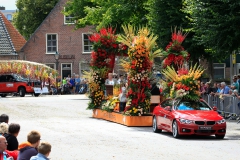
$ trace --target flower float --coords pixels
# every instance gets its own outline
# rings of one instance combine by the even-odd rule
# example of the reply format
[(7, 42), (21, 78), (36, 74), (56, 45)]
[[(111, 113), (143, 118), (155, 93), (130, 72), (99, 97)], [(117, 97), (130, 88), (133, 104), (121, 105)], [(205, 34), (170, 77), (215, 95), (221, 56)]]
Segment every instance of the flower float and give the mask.
[(193, 65), (195, 66), (191, 66), (189, 70), (188, 69), (183, 67), (181, 68), (180, 68), (177, 72), (173, 66), (167, 66), (162, 72), (162, 73), (166, 79), (164, 82), (164, 93), (168, 96), (166, 97), (175, 98), (182, 98), (191, 100), (195, 101), (199, 99), (200, 95), (199, 88), (199, 82), (198, 80), (201, 76), (204, 71), (204, 70), (201, 66)]
[(150, 83), (149, 83), (153, 61), (153, 57), (158, 55), (159, 57), (160, 50), (153, 52), (151, 51), (155, 45), (156, 37), (152, 34), (150, 32), (147, 28), (140, 28), (137, 32), (134, 27), (130, 25), (123, 27), (125, 34), (120, 36), (120, 41), (125, 44), (129, 47), (128, 53), (129, 59), (122, 62), (122, 66), (128, 73), (128, 87), (127, 96), (128, 100), (127, 105), (124, 111), (126, 115), (137, 116), (141, 116), (148, 113), (150, 105), (150, 99), (151, 95), (150, 90)]
[(0, 74), (6, 74), (13, 73), (18, 74), (31, 79), (39, 79), (42, 81), (47, 81), (47, 80), (53, 83), (55, 83), (55, 78), (56, 78), (58, 73), (57, 72), (56, 70), (49, 67), (43, 64), (38, 63), (34, 62), (18, 60), (0, 60)]

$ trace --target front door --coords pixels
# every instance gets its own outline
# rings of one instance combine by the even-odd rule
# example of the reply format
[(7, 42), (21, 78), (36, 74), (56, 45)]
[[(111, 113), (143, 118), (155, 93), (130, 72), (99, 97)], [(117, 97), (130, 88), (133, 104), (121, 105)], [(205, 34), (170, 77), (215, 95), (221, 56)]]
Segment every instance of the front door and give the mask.
[(65, 64), (61, 64), (62, 72), (62, 79), (64, 79), (64, 77), (68, 77), (69, 74), (71, 77), (72, 71), (72, 64), (71, 63), (67, 63)]

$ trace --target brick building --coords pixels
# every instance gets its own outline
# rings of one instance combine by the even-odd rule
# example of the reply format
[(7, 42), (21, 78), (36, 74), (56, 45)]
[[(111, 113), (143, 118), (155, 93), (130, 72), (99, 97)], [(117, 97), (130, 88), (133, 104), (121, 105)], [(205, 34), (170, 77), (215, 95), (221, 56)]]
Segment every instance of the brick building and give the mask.
[[(57, 69), (62, 78), (68, 75), (80, 74), (81, 76), (83, 70), (89, 70), (89, 66), (90, 62), (92, 45), (88, 38), (88, 34), (92, 31), (93, 27), (87, 27), (74, 30), (74, 25), (71, 16), (65, 16), (61, 13), (64, 8), (65, 4), (68, 0), (59, 0), (59, 1), (49, 14), (41, 24), (32, 35), (25, 45), (23, 47), (19, 56), (19, 59), (27, 60), (45, 64), (53, 68)], [(55, 57), (56, 52), (59, 53), (59, 59), (57, 64)]]

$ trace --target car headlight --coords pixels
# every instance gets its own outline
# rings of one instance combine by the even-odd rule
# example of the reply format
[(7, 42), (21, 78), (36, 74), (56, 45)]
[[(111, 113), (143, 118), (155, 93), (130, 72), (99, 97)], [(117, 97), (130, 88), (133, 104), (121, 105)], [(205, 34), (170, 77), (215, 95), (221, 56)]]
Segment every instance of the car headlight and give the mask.
[(218, 124), (222, 124), (226, 122), (226, 121), (227, 120), (223, 119), (215, 122)]
[(184, 124), (191, 124), (195, 122), (192, 120), (183, 119), (179, 119), (180, 122)]

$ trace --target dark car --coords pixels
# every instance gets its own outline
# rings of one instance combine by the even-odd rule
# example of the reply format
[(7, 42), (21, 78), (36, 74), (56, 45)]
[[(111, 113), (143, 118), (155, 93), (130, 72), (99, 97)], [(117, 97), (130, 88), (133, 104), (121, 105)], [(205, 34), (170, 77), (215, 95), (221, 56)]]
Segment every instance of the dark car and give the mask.
[(0, 96), (2, 97), (6, 97), (8, 93), (17, 93), (21, 96), (19, 97), (24, 97), (26, 93), (33, 94), (35, 95), (33, 96), (38, 96), (41, 94), (34, 92), (34, 86), (42, 84), (40, 82), (40, 81), (35, 80), (35, 81), (24, 78), (16, 74), (3, 74), (5, 75), (0, 75)]

